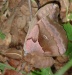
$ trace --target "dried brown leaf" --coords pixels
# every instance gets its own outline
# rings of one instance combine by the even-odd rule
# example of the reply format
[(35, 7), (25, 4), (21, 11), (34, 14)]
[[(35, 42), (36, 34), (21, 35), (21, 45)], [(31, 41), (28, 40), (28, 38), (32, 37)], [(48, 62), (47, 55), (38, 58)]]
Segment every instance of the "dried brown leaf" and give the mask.
[(9, 70), (7, 69), (4, 74), (5, 75), (22, 75), (22, 74), (14, 70)]
[(20, 63), (20, 60), (10, 59), (9, 58), (8, 62), (12, 67), (17, 68)]

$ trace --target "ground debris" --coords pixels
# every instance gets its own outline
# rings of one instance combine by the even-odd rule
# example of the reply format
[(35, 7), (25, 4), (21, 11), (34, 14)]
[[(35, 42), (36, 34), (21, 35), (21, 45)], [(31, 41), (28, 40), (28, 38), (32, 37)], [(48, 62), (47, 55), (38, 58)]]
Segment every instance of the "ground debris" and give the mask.
[[(3, 73), (1, 72), (0, 72), (1, 74), (0, 75), (25, 75), (20, 71), (30, 72), (35, 70), (36, 69), (44, 68), (48, 67), (52, 67), (56, 68), (54, 70), (55, 72), (60, 69), (60, 68), (64, 66), (64, 64), (68, 62), (69, 58), (63, 55), (62, 55), (65, 51), (63, 53), (63, 49), (61, 50), (63, 44), (66, 50), (67, 46), (67, 40), (65, 35), (67, 34), (63, 33), (63, 28), (61, 31), (60, 28), (61, 24), (69, 21), (67, 19), (67, 14), (70, 14), (72, 11), (72, 2), (69, 2), (69, 0), (37, 0), (33, 1), (32, 2), (32, 12), (33, 20), (32, 18), (30, 22), (30, 13), (29, 9), (28, 0), (1, 0), (0, 3), (0, 30), (4, 35), (5, 33), (5, 38), (3, 39), (0, 38), (0, 62), (1, 62), (7, 65), (7, 64), (15, 68), (16, 69), (16, 70), (7, 69), (5, 69)], [(47, 22), (49, 26), (50, 25), (50, 27), (47, 31), (47, 26), (43, 26), (47, 24)], [(58, 27), (50, 24), (54, 24), (60, 25), (58, 29)], [(66, 72), (66, 75), (68, 75), (68, 72), (71, 72), (71, 68), (70, 71)], [(52, 25), (52, 30), (50, 30), (50, 29)], [(37, 2), (37, 1), (39, 2), (39, 6)], [(57, 34), (56, 32), (55, 30), (57, 30)], [(60, 39), (60, 43), (58, 43), (59, 41)], [(4, 5), (5, 3), (6, 7)], [(27, 42), (28, 40), (29, 44)], [(61, 51), (62, 54), (60, 54)], [(4, 9), (2, 8), (5, 7)], [(60, 38), (59, 40), (57, 39)], [(62, 43), (61, 45), (59, 44)], [(57, 50), (58, 48), (59, 50)], [(58, 51), (60, 50), (60, 52)], [(34, 27), (36, 28), (33, 28)], [(54, 27), (56, 28), (53, 28)]]

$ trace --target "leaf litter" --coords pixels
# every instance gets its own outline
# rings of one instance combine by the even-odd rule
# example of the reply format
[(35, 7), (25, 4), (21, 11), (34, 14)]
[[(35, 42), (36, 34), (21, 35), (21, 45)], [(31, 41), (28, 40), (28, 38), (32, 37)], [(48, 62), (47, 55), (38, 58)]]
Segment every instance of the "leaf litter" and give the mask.
[[(64, 48), (67, 49), (67, 42), (69, 40), (71, 42), (71, 30), (69, 30), (71, 27), (71, 25), (69, 25), (69, 21), (71, 24), (71, 20), (67, 20), (67, 15), (71, 13), (72, 9), (71, 8), (72, 4), (68, 1), (70, 0), (55, 0), (57, 1), (51, 0), (33, 0), (31, 1), (31, 5), (32, 13), (29, 12), (30, 8), (28, 4), (29, 4), (27, 0), (1, 0), (0, 3), (0, 23), (0, 59), (0, 65), (1, 75), (29, 75), (27, 74), (35, 75), (39, 75), (37, 74), (44, 75), (51, 75), (56, 72), (68, 62), (71, 57), (71, 46), (68, 46), (68, 49), (66, 55), (64, 53), (67, 51), (62, 51), (60, 50), (63, 49), (62, 44), (66, 47)], [(55, 40), (58, 36), (52, 33), (54, 32), (49, 28), (47, 31), (43, 28), (47, 27), (43, 25), (46, 25), (48, 22), (48, 25), (51, 20), (53, 22), (50, 24), (61, 24), (59, 27), (61, 26), (62, 28), (61, 32), (60, 33), (57, 29), (58, 34), (62, 41), (66, 40), (64, 41), (66, 42), (62, 42), (61, 47), (59, 46), (61, 45), (57, 45), (59, 41), (60, 40)], [(72, 73), (71, 73), (69, 69), (64, 75), (71, 75)], [(61, 55), (60, 52), (57, 51), (57, 47), (60, 48), (59, 51), (63, 52), (62, 53)], [(33, 17), (30, 22), (30, 20), (31, 13)], [(65, 31), (66, 29), (66, 33), (63, 29), (64, 26)], [(65, 24), (65, 25), (63, 26), (61, 25), (63, 24)], [(3, 6), (6, 5), (6, 8)], [(55, 33), (55, 29), (54, 27), (54, 31)], [(68, 40), (67, 41), (67, 36), (68, 38)], [(70, 74), (68, 74), (69, 72), (70, 72)], [(58, 30), (57, 26), (56, 27)], [(68, 26), (68, 30), (67, 28)], [(67, 35), (66, 34), (67, 31)], [(69, 53), (68, 51), (69, 49)], [(48, 18), (50, 19), (47, 19)], [(50, 26), (51, 28), (51, 25)], [(54, 37), (55, 36), (57, 37)], [(51, 68), (48, 68), (49, 67)], [(47, 69), (44, 69), (45, 68)]]

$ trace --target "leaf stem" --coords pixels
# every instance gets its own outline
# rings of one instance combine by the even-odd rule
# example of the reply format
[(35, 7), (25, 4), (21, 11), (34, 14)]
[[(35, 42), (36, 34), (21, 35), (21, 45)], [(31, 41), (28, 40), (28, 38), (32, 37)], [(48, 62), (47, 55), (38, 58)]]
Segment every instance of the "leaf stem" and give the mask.
[(67, 63), (65, 63), (67, 64), (63, 67), (56, 73), (53, 75), (63, 75), (71, 66), (72, 68), (72, 59)]

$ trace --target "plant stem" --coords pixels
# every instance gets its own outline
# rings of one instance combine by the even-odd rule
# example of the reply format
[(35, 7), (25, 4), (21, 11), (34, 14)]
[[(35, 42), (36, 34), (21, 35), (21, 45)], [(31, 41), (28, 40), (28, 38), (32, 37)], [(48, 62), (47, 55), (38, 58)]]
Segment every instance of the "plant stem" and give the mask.
[(31, 21), (33, 16), (32, 15), (32, 11), (31, 0), (28, 0), (29, 9), (30, 15), (30, 19)]
[(71, 66), (72, 68), (72, 59), (67, 63), (65, 63), (67, 64), (63, 67), (56, 73), (53, 75), (63, 75)]

